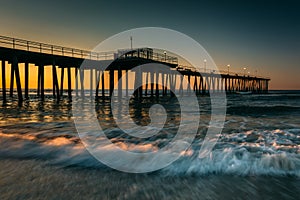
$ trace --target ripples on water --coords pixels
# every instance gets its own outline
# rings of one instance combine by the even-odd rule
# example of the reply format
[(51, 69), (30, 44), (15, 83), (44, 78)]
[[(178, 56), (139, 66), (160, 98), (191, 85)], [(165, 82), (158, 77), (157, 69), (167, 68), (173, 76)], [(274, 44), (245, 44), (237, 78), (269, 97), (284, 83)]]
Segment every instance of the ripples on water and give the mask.
[[(180, 177), (185, 180), (194, 177), (204, 177), (208, 175), (225, 176), (259, 176), (264, 175), (276, 177), (281, 176), (295, 177), (291, 181), (299, 184), (300, 168), (300, 94), (296, 92), (292, 94), (285, 94), (273, 93), (265, 95), (251, 95), (247, 96), (233, 95), (228, 95), (227, 115), (223, 132), (217, 144), (209, 157), (201, 159), (197, 156), (207, 129), (210, 118), (210, 101), (208, 97), (199, 97), (199, 102), (201, 113), (199, 131), (191, 147), (175, 162), (169, 166), (157, 172), (149, 174), (147, 179), (151, 179), (152, 185), (156, 179), (159, 183), (162, 177)], [(10, 102), (6, 105), (1, 107), (0, 124), (0, 156), (2, 160), (8, 159), (27, 160), (41, 160), (46, 164), (66, 168), (71, 166), (80, 168), (85, 171), (94, 170), (99, 170), (108, 174), (113, 172), (93, 158), (84, 148), (77, 134), (72, 118), (72, 102), (62, 99), (59, 103), (49, 98), (42, 102), (36, 99), (25, 102), (22, 107), (18, 107), (16, 102)], [(109, 101), (98, 101), (96, 105), (96, 111), (100, 125), (109, 139), (116, 145), (126, 150), (137, 152), (143, 152), (154, 151), (169, 143), (177, 132), (180, 121), (180, 107), (176, 99), (165, 98), (158, 100), (145, 99), (141, 102), (131, 102), (130, 111), (130, 116), (138, 124), (144, 126), (150, 124), (149, 111), (150, 106), (156, 103), (163, 105), (167, 111), (167, 122), (158, 135), (145, 139), (137, 139), (122, 132), (115, 123), (110, 107)], [(245, 191), (251, 193), (251, 181), (246, 183), (240, 180), (241, 184)], [(230, 178), (225, 184), (215, 178), (208, 182), (214, 185), (230, 184)], [(291, 196), (299, 194), (297, 187), (290, 192)], [(290, 183), (285, 179), (278, 185)], [(127, 175), (128, 182), (132, 182), (131, 175)], [(210, 189), (215, 192), (221, 188)], [(147, 186), (143, 183), (143, 187), (147, 191)], [(260, 178), (260, 182), (264, 182), (264, 178)]]

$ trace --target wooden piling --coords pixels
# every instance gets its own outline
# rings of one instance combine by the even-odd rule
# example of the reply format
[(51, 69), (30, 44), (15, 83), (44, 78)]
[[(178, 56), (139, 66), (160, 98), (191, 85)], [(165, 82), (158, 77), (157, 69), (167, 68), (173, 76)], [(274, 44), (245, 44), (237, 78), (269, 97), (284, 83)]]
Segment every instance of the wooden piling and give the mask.
[(6, 71), (5, 66), (6, 68), (5, 63), (7, 61), (3, 60), (2, 60), (2, 91), (3, 103), (6, 103)]
[(71, 99), (72, 97), (72, 88), (71, 81), (72, 83), (71, 74), (71, 67), (67, 67), (67, 71), (68, 75), (67, 73), (68, 77), (68, 98)]
[(60, 96), (63, 96), (64, 84), (64, 67), (61, 67), (61, 74), (60, 89)]
[(78, 82), (79, 78), (78, 71), (79, 70), (76, 66), (75, 71), (75, 89), (76, 97), (78, 97)]
[(150, 72), (150, 77), (151, 87), (150, 85), (151, 89), (149, 90), (151, 90), (150, 94), (152, 98), (154, 94), (154, 72)]
[(121, 98), (122, 96), (122, 72), (121, 67), (118, 67), (118, 97)]
[(11, 67), (10, 82), (10, 94), (9, 92), (10, 97), (13, 97), (14, 83), (14, 68), (12, 63), (11, 62)]
[(40, 73), (40, 68), (38, 65), (38, 74), (37, 87), (37, 95), (39, 98), (40, 94), (40, 75), (41, 71)]
[(190, 74), (188, 74), (188, 75), (188, 79), (187, 92), (189, 96), (190, 94), (191, 87)]
[(129, 82), (128, 77), (128, 70), (126, 68), (126, 97), (128, 97), (128, 80)]
[(12, 65), (14, 69), (16, 80), (17, 90), (18, 100), (20, 104), (23, 101), (22, 92), (20, 77), (20, 75), (19, 70), (17, 57), (14, 57), (13, 60)]
[(169, 75), (167, 72), (166, 77), (166, 82), (164, 88), (164, 94), (167, 95), (168, 87), (169, 79)]
[(103, 69), (101, 77), (101, 84), (102, 94), (102, 98), (105, 98), (105, 72)]
[(109, 88), (110, 92), (109, 91), (110, 97), (111, 97), (113, 93), (114, 87), (114, 70), (112, 69), (110, 69), (109, 74), (110, 78), (109, 79), (109, 86), (110, 84)]
[(146, 79), (145, 92), (145, 96), (149, 95), (148, 94), (148, 75), (149, 75), (147, 71), (146, 74)]
[(183, 96), (183, 83), (184, 75), (181, 75), (180, 77), (180, 81), (179, 92), (180, 96)]
[(53, 60), (52, 68), (52, 72), (54, 87), (56, 89), (54, 89), (56, 93), (54, 93), (54, 97), (56, 97), (58, 101), (60, 98), (60, 93), (59, 88), (57, 75), (56, 66), (55, 62)]
[(84, 97), (85, 96), (84, 91), (84, 69), (81, 69), (80, 67), (80, 83), (81, 93), (81, 97)]
[(94, 96), (93, 95), (93, 69), (90, 69), (90, 97)]
[(165, 84), (165, 75), (162, 71), (161, 75), (162, 79), (161, 80), (162, 91), (162, 95), (165, 96), (165, 88), (164, 90)]
[(159, 72), (157, 72), (155, 73), (156, 77), (156, 89), (155, 93), (156, 97), (159, 97)]
[(142, 86), (143, 80), (143, 73), (141, 67), (140, 69), (139, 67), (138, 72), (139, 76), (138, 74), (139, 82), (138, 80), (140, 87), (138, 88), (139, 94), (139, 98), (142, 98), (143, 96), (143, 84)]
[(29, 85), (28, 87), (29, 83), (29, 63), (27, 62), (25, 62), (25, 99), (28, 99), (28, 92), (29, 88), (28, 90)]
[(100, 71), (96, 69), (95, 74), (96, 88), (96, 98), (100, 97), (99, 96), (99, 92), (100, 78)]
[(40, 82), (41, 94), (41, 99), (44, 100), (44, 65), (41, 65), (39, 66), (41, 71), (40, 70), (41, 74), (40, 76), (41, 76)]

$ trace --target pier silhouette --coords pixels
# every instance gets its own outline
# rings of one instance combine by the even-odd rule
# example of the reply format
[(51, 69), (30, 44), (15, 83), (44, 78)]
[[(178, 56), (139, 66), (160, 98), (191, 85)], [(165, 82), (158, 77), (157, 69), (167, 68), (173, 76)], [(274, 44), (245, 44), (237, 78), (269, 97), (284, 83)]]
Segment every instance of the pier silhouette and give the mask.
[[(130, 71), (135, 74), (134, 79), (135, 85), (138, 79), (146, 77), (146, 84), (134, 91), (134, 96), (141, 98), (145, 96), (164, 96), (168, 95), (173, 96), (175, 91), (182, 95), (186, 92), (188, 93), (192, 90), (198, 95), (204, 95), (210, 92), (218, 92), (235, 93), (240, 92), (263, 93), (267, 93), (270, 78), (243, 74), (226, 71), (221, 71), (217, 72), (206, 68), (200, 71), (190, 66), (184, 66), (180, 64), (177, 57), (168, 55), (164, 52), (149, 48), (141, 48), (125, 50), (119, 50), (107, 52), (95, 52), (49, 44), (8, 37), (4, 36), (0, 36), (0, 58), (2, 62), (2, 96), (4, 104), (7, 100), (7, 94), (13, 98), (14, 86), (14, 78), (16, 83), (18, 101), (21, 102), (25, 99), (29, 99), (29, 85), (30, 77), (29, 64), (34, 64), (38, 69), (38, 73), (36, 91), (36, 95), (43, 101), (45, 97), (45, 67), (52, 66), (52, 72), (51, 76), (53, 97), (59, 99), (66, 94), (68, 98), (72, 99), (72, 90), (75, 90), (75, 95), (85, 95), (85, 86), (84, 82), (85, 72), (89, 70), (90, 78), (89, 88), (91, 97), (93, 95), (98, 98), (110, 97), (113, 93), (116, 84), (115, 79), (115, 71), (120, 82), (124, 72), (126, 71), (125, 88), (122, 88), (122, 84), (119, 84), (118, 95), (122, 96), (124, 91), (127, 96), (129, 88), (128, 81), (129, 77), (127, 72)], [(148, 71), (136, 71), (132, 68), (149, 63), (154, 63), (166, 65), (171, 69), (168, 73), (158, 71), (154, 72)], [(10, 77), (10, 84), (7, 92), (6, 82), (6, 64), (11, 64)], [(24, 85), (21, 84), (19, 64), (24, 62)], [(184, 89), (183, 81), (183, 76), (191, 84)], [(67, 89), (64, 89), (65, 71), (67, 76)], [(85, 59), (89, 65), (82, 68), (81, 66)], [(109, 81), (108, 93), (106, 92), (105, 81)], [(174, 71), (178, 72), (182, 75), (180, 79)], [(105, 80), (105, 73), (109, 75), (109, 80)], [(75, 76), (70, 72), (73, 67), (75, 71)], [(61, 70), (60, 77), (58, 77), (57, 70)], [(75, 87), (72, 86), (72, 79), (75, 83)], [(110, 63), (104, 69), (105, 63)], [(148, 85), (148, 79), (150, 79), (150, 83)]]

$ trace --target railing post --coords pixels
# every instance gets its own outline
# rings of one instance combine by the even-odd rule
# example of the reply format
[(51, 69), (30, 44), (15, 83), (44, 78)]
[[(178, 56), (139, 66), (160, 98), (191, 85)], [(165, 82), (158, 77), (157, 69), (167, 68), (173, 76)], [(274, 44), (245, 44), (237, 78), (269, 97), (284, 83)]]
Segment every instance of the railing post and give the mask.
[(15, 49), (15, 39), (13, 39), (13, 49)]

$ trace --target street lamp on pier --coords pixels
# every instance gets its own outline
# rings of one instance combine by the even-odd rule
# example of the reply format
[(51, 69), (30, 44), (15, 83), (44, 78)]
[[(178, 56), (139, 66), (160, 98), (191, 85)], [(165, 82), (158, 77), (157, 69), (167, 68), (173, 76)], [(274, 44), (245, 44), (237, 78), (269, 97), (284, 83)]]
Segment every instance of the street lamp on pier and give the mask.
[(229, 76), (229, 72), (230, 64), (227, 65), (228, 74)]
[(246, 74), (246, 69), (248, 68), (244, 67), (243, 70), (244, 68), (244, 77)]

